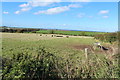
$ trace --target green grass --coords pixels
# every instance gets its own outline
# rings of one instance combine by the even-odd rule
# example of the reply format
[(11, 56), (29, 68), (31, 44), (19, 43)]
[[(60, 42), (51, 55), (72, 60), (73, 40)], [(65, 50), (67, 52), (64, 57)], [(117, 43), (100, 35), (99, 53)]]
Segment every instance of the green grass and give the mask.
[[(51, 59), (50, 57), (47, 59), (44, 54), (45, 53), (40, 52), (42, 48), (43, 49), (44, 49), (47, 54), (52, 54), (59, 58), (56, 60), (57, 64), (55, 63), (53, 63), (54, 67), (56, 65), (59, 67), (56, 69), (61, 69), (59, 70), (64, 72), (60, 74), (64, 75), (63, 74), (63, 73), (70, 76), (77, 77), (77, 78), (81, 76), (83, 78), (88, 78), (87, 74), (88, 75), (93, 78), (114, 78), (119, 77), (117, 73), (118, 68), (117, 64), (117, 60), (114, 65), (113, 63), (114, 59), (112, 58), (106, 58), (111, 54), (107, 54), (107, 56), (102, 53), (103, 54), (97, 53), (91, 53), (91, 51), (88, 55), (88, 59), (86, 59), (85, 55), (84, 50), (76, 49), (72, 46), (77, 45), (93, 45), (94, 41), (95, 42), (94, 38), (82, 38), (78, 36), (79, 37), (68, 37), (70, 38), (62, 37), (58, 38), (54, 37), (52, 37), (48, 33), (47, 37), (46, 34), (41, 36), (39, 34), (35, 34), (15, 33), (2, 33), (3, 36), (2, 41), (2, 53), (3, 57), (7, 57), (8, 59), (8, 63), (5, 64), (8, 65), (9, 63), (9, 59), (11, 58), (16, 54), (16, 57), (19, 57), (20, 54), (28, 54), (30, 55), (37, 56), (42, 54), (44, 55), (43, 62), (45, 59), (45, 61), (49, 59), (50, 61)], [(44, 65), (40, 64), (39, 66), (38, 64), (36, 64), (40, 62), (35, 58), (29, 58), (26, 60), (32, 64), (32, 65), (29, 65), (30, 64), (26, 62), (24, 57), (23, 55), (23, 60), (18, 63), (17, 59), (15, 63), (13, 62), (12, 61), (14, 61), (14, 59), (11, 59), (11, 62), (12, 63), (15, 65), (10, 64), (10, 66), (12, 65), (13, 67), (12, 68), (14, 69), (11, 69), (14, 73), (11, 72), (12, 75), (16, 74), (16, 71), (14, 70), (18, 70), (22, 71), (23, 68), (24, 70), (24, 66), (22, 69), (17, 65), (25, 65), (26, 66), (25, 71), (27, 67), (28, 69), (28, 65), (31, 66), (33, 67), (34, 65), (31, 60), (36, 61), (38, 62), (34, 64), (38, 66), (38, 70), (41, 65), (42, 65), (44, 69)], [(71, 71), (72, 69), (75, 71), (74, 73)], [(68, 69), (67, 65), (71, 67)], [(79, 69), (77, 70), (76, 71), (76, 66)], [(47, 63), (45, 65), (49, 63), (49, 61), (47, 61)], [(10, 74), (9, 75), (6, 76), (9, 78)], [(74, 74), (69, 74), (69, 73), (73, 73)], [(35, 66), (34, 69), (36, 70)], [(18, 66), (16, 67), (15, 67), (16, 65)], [(69, 76), (64, 76), (67, 77)], [(24, 55), (26, 56), (28, 55)], [(62, 69), (61, 67), (62, 65)], [(39, 75), (38, 73), (37, 75)], [(17, 76), (19, 76), (18, 74)]]
[[(27, 36), (25, 36), (23, 35), (21, 36), (19, 35), (19, 37), (18, 37), (18, 34), (15, 35), (15, 34), (11, 34), (9, 35), (9, 33), (8, 34), (4, 34), (3, 41), (2, 41), (2, 47), (3, 47), (3, 55), (8, 55), (9, 54), (9, 55), (13, 53), (19, 53), (19, 52), (24, 52), (26, 50), (27, 51), (27, 49), (26, 48), (31, 48), (31, 50), (28, 52), (33, 53), (34, 52), (35, 53), (35, 51), (34, 51), (36, 47), (39, 47), (39, 46), (45, 47), (47, 50), (51, 52), (57, 52), (58, 55), (60, 53), (60, 54), (69, 54), (74, 52), (77, 52), (77, 53), (82, 51), (73, 48), (73, 45), (78, 45), (79, 44), (80, 45), (80, 44), (87, 44), (87, 45), (90, 45), (94, 43), (94, 39), (93, 38), (88, 38), (86, 39), (86, 38), (49, 38), (49, 39), (46, 39), (47, 37), (42, 37), (42, 39), (41, 39), (41, 36), (40, 39), (35, 37), (35, 36), (38, 36), (39, 37), (38, 35), (33, 35), (33, 36), (31, 36), (32, 34), (30, 36), (27, 37)], [(36, 39), (32, 39), (32, 38), (36, 38)], [(32, 38), (29, 37), (31, 36)], [(27, 34), (26, 34), (27, 35)], [(14, 36), (14, 37), (13, 37)]]
[(52, 32), (50, 31), (53, 31), (54, 34), (59, 34), (68, 35), (81, 36), (93, 36), (99, 34), (104, 34), (104, 32), (94, 32), (80, 31), (71, 31), (57, 30), (39, 30), (41, 31), (36, 31), (37, 33), (48, 34)]

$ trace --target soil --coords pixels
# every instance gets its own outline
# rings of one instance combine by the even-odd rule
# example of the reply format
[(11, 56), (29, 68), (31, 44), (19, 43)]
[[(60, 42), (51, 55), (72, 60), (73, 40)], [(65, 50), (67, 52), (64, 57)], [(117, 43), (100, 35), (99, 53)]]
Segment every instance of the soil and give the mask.
[(75, 49), (80, 50), (85, 50), (85, 48), (89, 48), (87, 49), (91, 52), (97, 53), (101, 53), (104, 54), (102, 53), (108, 54), (112, 54), (113, 53), (113, 49), (109, 46), (104, 46), (104, 47), (109, 49), (107, 50), (103, 50), (99, 48), (96, 50), (94, 49), (92, 45), (75, 45), (71, 46)]
[(81, 50), (84, 50), (85, 48), (92, 49), (92, 46), (90, 45), (74, 45), (73, 48)]

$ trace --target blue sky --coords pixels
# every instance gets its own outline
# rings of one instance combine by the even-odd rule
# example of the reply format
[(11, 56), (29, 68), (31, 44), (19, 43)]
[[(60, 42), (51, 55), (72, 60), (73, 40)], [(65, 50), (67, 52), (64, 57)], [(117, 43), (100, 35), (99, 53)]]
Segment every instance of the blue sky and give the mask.
[(58, 29), (59, 29), (77, 30), (96, 31), (113, 32), (118, 30), (118, 3), (116, 2), (58, 2), (54, 3), (54, 2), (49, 3), (33, 2), (3, 2), (2, 5), (2, 23), (1, 25), (16, 27), (39, 28)]

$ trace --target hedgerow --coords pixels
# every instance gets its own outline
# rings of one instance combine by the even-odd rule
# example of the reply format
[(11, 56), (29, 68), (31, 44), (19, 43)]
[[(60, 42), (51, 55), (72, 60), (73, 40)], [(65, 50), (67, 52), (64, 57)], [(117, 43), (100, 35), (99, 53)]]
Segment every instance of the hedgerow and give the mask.
[(108, 33), (104, 34), (100, 34), (95, 36), (95, 39), (102, 40), (100, 41), (112, 43), (118, 40), (118, 33)]

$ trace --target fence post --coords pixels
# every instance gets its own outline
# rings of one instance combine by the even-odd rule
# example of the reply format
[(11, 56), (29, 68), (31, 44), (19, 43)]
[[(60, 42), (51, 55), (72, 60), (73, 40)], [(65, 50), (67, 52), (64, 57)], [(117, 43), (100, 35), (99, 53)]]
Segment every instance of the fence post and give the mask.
[(88, 58), (88, 48), (85, 48), (85, 56), (87, 60)]

